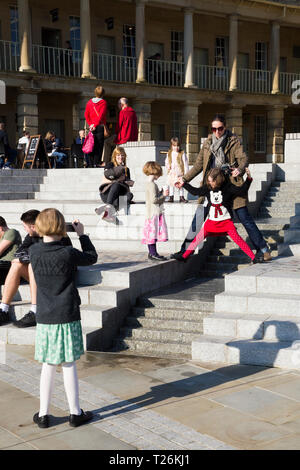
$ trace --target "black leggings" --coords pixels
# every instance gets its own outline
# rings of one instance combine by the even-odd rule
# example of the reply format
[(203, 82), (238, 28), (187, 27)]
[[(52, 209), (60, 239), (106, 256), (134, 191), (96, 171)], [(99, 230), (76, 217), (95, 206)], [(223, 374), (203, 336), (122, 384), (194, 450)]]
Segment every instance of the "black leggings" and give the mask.
[(113, 205), (117, 211), (119, 208), (119, 196), (125, 196), (126, 194), (127, 200), (127, 204), (128, 206), (130, 202), (133, 197), (133, 194), (122, 185), (116, 182), (117, 183), (113, 183), (107, 191), (103, 193), (99, 193), (101, 198), (104, 203)]
[(91, 154), (89, 154), (90, 158), (90, 161), (92, 166), (97, 165), (102, 161), (102, 157), (104, 142), (104, 129), (103, 125), (98, 125), (93, 132), (94, 138), (94, 146), (93, 150)]

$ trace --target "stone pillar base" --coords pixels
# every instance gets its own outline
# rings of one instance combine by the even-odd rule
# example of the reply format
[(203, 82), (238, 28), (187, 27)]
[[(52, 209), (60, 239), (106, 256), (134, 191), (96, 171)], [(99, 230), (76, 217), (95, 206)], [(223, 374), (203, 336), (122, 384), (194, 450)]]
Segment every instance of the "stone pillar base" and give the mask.
[(96, 77), (90, 73), (83, 73), (81, 76), (81, 78), (88, 79), (96, 80)]
[(196, 159), (200, 149), (199, 137), (198, 120), (198, 108), (201, 103), (187, 103), (183, 105), (181, 117), (181, 136), (182, 144), (185, 145), (187, 157), (190, 165), (194, 163)]
[(33, 73), (35, 74), (37, 73), (35, 69), (34, 71), (33, 67), (32, 69), (31, 66), (20, 66), (18, 70), (21, 72), (29, 73)]
[(38, 96), (37, 92), (33, 92), (22, 92), (17, 95), (17, 126), (18, 134), (21, 135), (24, 129), (29, 130), (30, 134), (33, 135), (38, 134), (39, 129), (38, 126)]
[(133, 107), (135, 111), (137, 116), (138, 130), (138, 141), (151, 141), (151, 100), (135, 100)]

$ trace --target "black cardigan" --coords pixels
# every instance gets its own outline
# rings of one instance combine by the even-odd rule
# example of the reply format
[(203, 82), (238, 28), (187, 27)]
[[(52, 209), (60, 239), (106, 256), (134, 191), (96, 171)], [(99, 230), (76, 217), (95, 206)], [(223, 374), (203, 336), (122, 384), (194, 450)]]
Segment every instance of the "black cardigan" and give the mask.
[(226, 208), (232, 217), (232, 212), (233, 200), (236, 196), (240, 196), (246, 194), (252, 182), (252, 178), (247, 178), (241, 186), (237, 186), (226, 180), (221, 187), (214, 190), (212, 190), (210, 186), (206, 184), (198, 188), (194, 187), (187, 183), (184, 183), (183, 187), (189, 192), (193, 195), (198, 196), (206, 196), (208, 200), (208, 208), (210, 208), (212, 204), (211, 197), (211, 191), (214, 193), (221, 191), (222, 197), (222, 205), (226, 207)]
[(97, 253), (92, 243), (87, 235), (83, 235), (79, 238), (82, 248), (82, 252), (70, 246), (64, 246), (62, 242), (56, 241), (46, 243), (42, 242), (33, 244), (29, 249), (30, 259), (37, 286), (37, 310), (36, 317), (37, 323), (48, 324), (59, 324), (68, 323), (80, 320), (80, 311), (79, 306), (81, 302), (79, 294), (75, 284), (76, 267), (92, 265), (97, 261)]

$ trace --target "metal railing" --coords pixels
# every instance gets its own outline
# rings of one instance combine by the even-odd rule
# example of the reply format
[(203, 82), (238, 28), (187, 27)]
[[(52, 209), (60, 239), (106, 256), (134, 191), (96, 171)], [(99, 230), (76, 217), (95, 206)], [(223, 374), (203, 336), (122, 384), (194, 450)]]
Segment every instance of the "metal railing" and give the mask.
[(18, 71), (20, 64), (20, 47), (18, 42), (14, 42), (2, 40), (0, 40), (0, 70), (7, 71)]
[(80, 78), (81, 76), (81, 51), (38, 45), (32, 45), (32, 67), (37, 72), (42, 74), (55, 75)]
[(183, 87), (184, 83), (184, 63), (172, 61), (146, 59), (145, 64), (145, 78), (149, 84), (176, 87)]
[[(300, 73), (285, 73), (281, 72), (279, 75), (279, 86), (280, 92), (284, 94), (291, 95), (295, 90), (296, 89), (291, 87), (294, 81), (300, 80)], [(299, 86), (296, 87), (299, 88)]]
[(228, 67), (221, 67), (205, 65), (194, 65), (194, 77), (195, 85), (202, 89), (217, 90), (224, 91), (228, 90), (229, 82), (229, 71)]
[(246, 69), (238, 69), (238, 90), (242, 92), (270, 94), (272, 90), (272, 74), (270, 71)]
[(122, 56), (105, 54), (97, 53), (92, 53), (92, 71), (93, 75), (100, 79), (105, 80), (111, 81), (130, 82), (136, 82), (136, 57), (126, 57)]

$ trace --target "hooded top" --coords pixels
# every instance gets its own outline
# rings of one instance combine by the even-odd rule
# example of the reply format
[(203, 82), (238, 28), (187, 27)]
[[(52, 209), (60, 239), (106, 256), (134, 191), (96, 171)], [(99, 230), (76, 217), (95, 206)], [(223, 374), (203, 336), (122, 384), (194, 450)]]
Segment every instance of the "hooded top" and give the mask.
[(94, 124), (96, 128), (99, 124), (106, 124), (107, 103), (104, 99), (94, 98), (87, 102), (85, 113), (85, 118), (89, 126), (92, 124)]
[(115, 142), (117, 145), (124, 144), (129, 141), (138, 141), (138, 134), (137, 119), (135, 111), (131, 107), (127, 106), (120, 111), (119, 116), (118, 122), (116, 128), (116, 132), (117, 136)]

